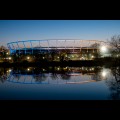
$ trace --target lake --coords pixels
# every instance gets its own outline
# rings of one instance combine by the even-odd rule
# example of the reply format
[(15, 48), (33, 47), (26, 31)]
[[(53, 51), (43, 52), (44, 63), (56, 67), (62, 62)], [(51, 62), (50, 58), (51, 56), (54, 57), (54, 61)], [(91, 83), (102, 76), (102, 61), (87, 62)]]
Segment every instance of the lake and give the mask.
[(108, 68), (99, 66), (87, 67), (81, 66), (83, 67), (68, 67), (70, 66), (63, 67), (59, 66), (53, 67), (48, 67), (17, 67), (5, 68), (1, 67), (0, 70), (0, 100), (119, 100), (120, 98), (120, 72), (120, 67), (114, 67)]

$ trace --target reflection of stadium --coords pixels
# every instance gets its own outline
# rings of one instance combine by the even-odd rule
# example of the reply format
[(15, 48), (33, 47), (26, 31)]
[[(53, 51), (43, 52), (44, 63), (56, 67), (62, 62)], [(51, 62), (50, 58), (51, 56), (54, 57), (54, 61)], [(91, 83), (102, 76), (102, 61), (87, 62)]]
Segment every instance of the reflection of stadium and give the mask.
[[(28, 84), (80, 84), (84, 83), (93, 82), (97, 81), (97, 79), (93, 79), (93, 78), (95, 74), (95, 69), (91, 67), (92, 68), (83, 67), (79, 68), (75, 67), (77, 68), (72, 67), (66, 68), (68, 67), (63, 68), (60, 68), (56, 67), (54, 72), (53, 72), (49, 70), (47, 72), (47, 70), (42, 68), (43, 71), (40, 71), (42, 70), (35, 72), (37, 71), (33, 68), (29, 68), (31, 67), (24, 69), (25, 70), (19, 69), (15, 70), (13, 69), (10, 73), (8, 77), (7, 81), (15, 83)], [(64, 69), (64, 73), (63, 71)]]
[(34, 55), (45, 54), (49, 53), (49, 56), (46, 57), (49, 57), (54, 54), (54, 56), (57, 58), (55, 59), (59, 59), (60, 55), (63, 55), (64, 53), (64, 59), (79, 60), (83, 60), (90, 59), (94, 58), (96, 53), (98, 53), (99, 49), (99, 46), (102, 46), (107, 44), (106, 42), (95, 40), (80, 40), (74, 39), (76, 40), (68, 39), (63, 40), (56, 39), (58, 40), (31, 40), (23, 41), (11, 42), (7, 44), (8, 48), (10, 49), (10, 53), (13, 54), (19, 54), (17, 55), (25, 54), (32, 54)]

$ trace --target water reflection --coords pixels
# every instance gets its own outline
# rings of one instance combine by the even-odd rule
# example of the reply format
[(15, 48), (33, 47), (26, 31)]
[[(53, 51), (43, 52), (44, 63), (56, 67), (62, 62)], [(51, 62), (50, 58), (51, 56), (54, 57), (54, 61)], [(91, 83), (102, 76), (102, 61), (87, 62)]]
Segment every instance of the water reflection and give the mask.
[[(69, 66), (63, 67), (58, 66), (56, 67), (50, 67), (46, 68), (40, 67), (30, 67), (26, 68), (20, 67), (21, 68), (16, 67), (10, 68), (0, 68), (0, 80), (3, 84), (6, 81), (18, 83), (31, 83), (29, 84), (36, 83), (41, 83), (54, 84), (71, 83), (84, 83), (88, 82), (99, 81), (108, 79), (110, 72), (111, 71), (102, 67), (67, 67)], [(58, 82), (55, 82), (56, 81)]]
[[(119, 100), (120, 98), (120, 67), (116, 67), (108, 68), (98, 66), (92, 67), (68, 67), (70, 66), (63, 67), (58, 66), (54, 67), (20, 67), (4, 68), (0, 68), (0, 99), (8, 99), (6, 98), (14, 99), (12, 98), (18, 99), (25, 98), (34, 99), (86, 99), (106, 99)], [(46, 84), (44, 85), (39, 85), (41, 84)], [(27, 98), (27, 94), (29, 97)], [(60, 84), (65, 84), (63, 85)], [(16, 97), (13, 96), (18, 96)], [(53, 98), (50, 97), (52, 96)]]
[(11, 70), (12, 69), (6, 68), (0, 68), (0, 82), (4, 83), (7, 79), (9, 74), (10, 74)]
[(114, 67), (112, 68), (111, 69), (111, 70), (113, 77), (110, 78), (112, 79), (106, 80), (106, 83), (108, 86), (111, 94), (109, 99), (116, 100), (120, 100), (120, 67)]

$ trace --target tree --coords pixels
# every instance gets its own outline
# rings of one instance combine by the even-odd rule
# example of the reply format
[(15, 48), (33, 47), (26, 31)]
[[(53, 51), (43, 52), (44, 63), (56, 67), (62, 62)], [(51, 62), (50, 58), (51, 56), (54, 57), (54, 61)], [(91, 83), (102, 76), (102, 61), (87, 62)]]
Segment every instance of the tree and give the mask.
[(106, 80), (106, 83), (109, 88), (110, 92), (110, 98), (114, 100), (120, 100), (120, 67), (114, 67), (111, 69), (113, 77), (111, 77), (111, 79)]
[(112, 56), (120, 57), (120, 35), (116, 35), (112, 36), (109, 42), (111, 48), (111, 52)]

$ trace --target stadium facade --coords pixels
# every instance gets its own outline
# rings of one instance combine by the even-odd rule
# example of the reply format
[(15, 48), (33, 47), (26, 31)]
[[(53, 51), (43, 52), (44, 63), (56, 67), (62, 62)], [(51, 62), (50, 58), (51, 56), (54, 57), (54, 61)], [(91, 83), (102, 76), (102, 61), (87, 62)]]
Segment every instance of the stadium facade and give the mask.
[(70, 39), (58, 39), (52, 40), (54, 39), (49, 39), (47, 40), (33, 40), (19, 41), (7, 43), (8, 48), (9, 48), (11, 56), (12, 55), (16, 54), (19, 55), (40, 55), (46, 57), (47, 55), (47, 59), (49, 59), (53, 57), (54, 54), (54, 56), (53, 60), (59, 61), (61, 57), (65, 60), (88, 60), (92, 59), (96, 57), (99, 57), (100, 49), (101, 46), (107, 46), (107, 42), (95, 40), (88, 40)]

